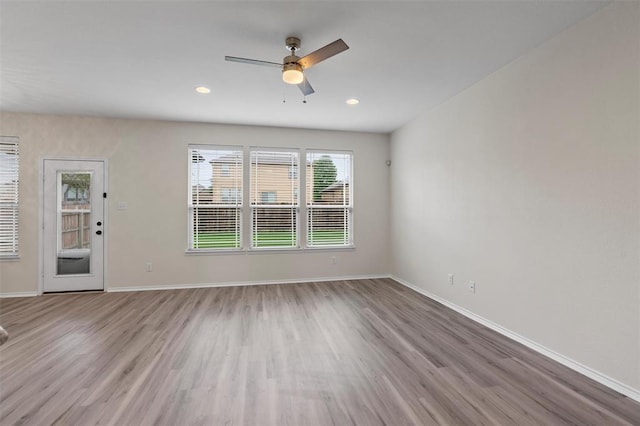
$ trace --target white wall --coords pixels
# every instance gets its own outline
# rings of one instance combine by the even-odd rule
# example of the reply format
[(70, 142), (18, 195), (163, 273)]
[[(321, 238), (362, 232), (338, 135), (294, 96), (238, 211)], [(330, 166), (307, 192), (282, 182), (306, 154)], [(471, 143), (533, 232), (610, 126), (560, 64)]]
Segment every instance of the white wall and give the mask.
[[(147, 287), (255, 281), (290, 280), (387, 274), (389, 270), (388, 199), (388, 175), (389, 135), (221, 125), (6, 113), (0, 115), (0, 134), (20, 136), (20, 261), (0, 261), (0, 293), (35, 292), (38, 286), (39, 256), (38, 238), (39, 174), (43, 157), (102, 157), (108, 159), (107, 288), (114, 289), (128, 287)], [(187, 255), (187, 144), (211, 144), (349, 150), (354, 151), (354, 202), (355, 250), (235, 255)], [(117, 201), (127, 201), (128, 211), (117, 210)], [(146, 261), (153, 262), (153, 272), (145, 272)], [(337, 264), (330, 263), (331, 256), (337, 256)]]
[[(616, 2), (432, 110), (427, 111), (392, 134), (391, 201), (392, 272), (395, 276), (502, 326), (633, 388), (640, 389), (640, 127), (640, 4)], [(468, 292), (468, 281), (477, 281), (477, 294)], [(454, 287), (447, 284), (447, 273), (455, 274)]]

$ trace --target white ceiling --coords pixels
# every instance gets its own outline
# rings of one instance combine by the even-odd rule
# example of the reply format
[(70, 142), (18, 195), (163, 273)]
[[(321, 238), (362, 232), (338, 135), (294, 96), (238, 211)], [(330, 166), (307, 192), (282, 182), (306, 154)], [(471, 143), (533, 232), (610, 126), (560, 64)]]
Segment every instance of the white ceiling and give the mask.
[[(391, 132), (427, 108), (435, 106), (601, 8), (606, 2), (570, 1), (522, 1), (498, 2), (472, 1), (405, 2), (323, 1), (271, 2), (99, 1), (53, 2), (0, 2), (0, 109), (7, 111), (84, 115), (383, 132)], [(342, 37), (350, 49), (308, 70), (306, 75), (316, 91), (304, 105), (298, 88), (282, 83), (278, 69), (223, 61), (225, 54), (278, 62), (287, 54), (283, 40), (290, 34), (302, 38), (301, 56)], [(211, 95), (199, 95), (192, 90), (199, 85), (211, 87)], [(352, 96), (361, 99), (359, 106), (347, 106), (344, 101)]]

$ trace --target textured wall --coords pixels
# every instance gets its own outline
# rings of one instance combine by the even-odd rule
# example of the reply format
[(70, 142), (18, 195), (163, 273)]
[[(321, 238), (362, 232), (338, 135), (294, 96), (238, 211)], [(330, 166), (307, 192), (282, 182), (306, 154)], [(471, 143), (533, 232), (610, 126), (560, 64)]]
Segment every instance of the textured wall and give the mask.
[[(39, 257), (39, 177), (43, 158), (98, 157), (108, 159), (108, 200), (106, 284), (107, 288), (157, 286), (300, 279), (386, 274), (389, 270), (388, 261), (388, 173), (389, 135), (202, 124), (5, 113), (0, 116), (0, 134), (20, 136), (20, 261), (0, 261), (0, 293), (33, 292), (38, 289)], [(189, 144), (209, 144), (349, 150), (354, 152), (354, 215), (356, 249), (339, 251), (318, 250), (301, 252), (219, 255), (187, 255), (187, 168)], [(118, 200), (128, 202), (128, 210), (116, 210)], [(145, 272), (145, 262), (153, 262), (153, 272)], [(331, 262), (331, 256), (337, 256), (337, 265)]]

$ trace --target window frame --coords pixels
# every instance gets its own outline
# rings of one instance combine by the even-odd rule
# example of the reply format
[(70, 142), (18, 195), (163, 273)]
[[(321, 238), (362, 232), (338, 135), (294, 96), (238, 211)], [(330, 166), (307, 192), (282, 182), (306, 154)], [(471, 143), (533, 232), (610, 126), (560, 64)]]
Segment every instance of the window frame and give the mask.
[[(353, 150), (340, 150), (238, 145), (189, 144), (187, 149), (188, 159), (187, 199), (188, 197), (187, 220), (188, 247), (184, 253), (191, 255), (211, 255), (256, 254), (274, 252), (283, 252), (298, 253), (306, 251), (339, 251), (355, 249), (354, 204), (354, 184), (355, 156)], [(238, 222), (239, 240), (239, 248), (193, 248), (193, 216), (191, 176), (192, 172), (192, 149), (198, 150), (223, 151), (239, 151), (241, 156), (242, 168), (239, 174), (241, 188), (239, 192), (241, 203), (232, 207), (238, 208), (239, 218)], [(259, 198), (256, 204), (252, 204), (252, 153), (256, 151), (274, 153), (296, 153), (298, 157), (296, 169), (297, 179), (297, 185), (292, 191), (297, 200), (297, 205), (286, 205), (281, 207), (289, 206), (295, 210), (295, 227), (296, 243), (292, 246), (253, 246), (253, 234), (254, 226), (253, 217), (254, 209), (261, 206)], [(344, 207), (331, 205), (327, 208), (348, 208), (349, 240), (347, 244), (331, 245), (309, 245), (309, 212), (314, 206), (309, 204), (307, 185), (307, 159), (309, 154), (346, 154), (350, 156), (349, 185), (349, 205)], [(290, 184), (292, 175), (290, 165), (283, 180)], [(279, 208), (276, 203), (267, 208)], [(215, 204), (212, 206), (223, 207), (227, 205)], [(313, 201), (313, 189), (311, 189), (311, 201)], [(216, 173), (212, 170), (212, 179)], [(262, 194), (258, 191), (258, 198)]]
[[(313, 187), (308, 189), (309, 182), (305, 179), (305, 198), (310, 192), (310, 199), (305, 200), (305, 219), (306, 223), (305, 230), (305, 249), (312, 250), (335, 250), (355, 248), (354, 215), (354, 173), (355, 167), (354, 154), (352, 150), (309, 149), (305, 151), (305, 167), (309, 159), (309, 155), (349, 155), (348, 194), (348, 204), (344, 205), (321, 205), (323, 204), (313, 205), (314, 199)], [(348, 238), (346, 244), (328, 244), (312, 245), (310, 238), (311, 232), (310, 215), (314, 209), (344, 209), (347, 215)], [(306, 168), (305, 170), (305, 177), (306, 179)]]
[[(224, 188), (220, 188), (220, 197), (222, 202), (226, 204), (231, 204), (238, 205), (237, 201), (242, 199), (242, 190), (234, 187), (235, 188), (222, 187)], [(228, 175), (224, 177), (229, 177)]]
[[(277, 204), (269, 204), (262, 203), (261, 196), (262, 192), (271, 192), (269, 191), (257, 191), (256, 196), (256, 203), (252, 202), (253, 186), (254, 182), (251, 176), (253, 165), (253, 153), (257, 152), (266, 153), (296, 154), (297, 158), (297, 166), (287, 165), (286, 177), (281, 181), (286, 185), (291, 183), (291, 168), (295, 166), (299, 170), (303, 154), (302, 150), (296, 148), (252, 146), (248, 150), (247, 154), (248, 160), (248, 168), (246, 171), (249, 177), (249, 183), (247, 186), (249, 196), (245, 199), (249, 212), (249, 227), (248, 225), (249, 239), (247, 249), (252, 252), (269, 251), (298, 251), (302, 249), (301, 244), (301, 228), (300, 224), (301, 216), (301, 200), (299, 195), (301, 184), (298, 170), (297, 185), (292, 191), (292, 197), (296, 197), (296, 203), (285, 204), (281, 205)], [(295, 241), (294, 245), (286, 246), (255, 246), (253, 237), (254, 233), (254, 217), (255, 211), (260, 208), (273, 209), (281, 209), (290, 208), (295, 214), (295, 219), (293, 228), (295, 233)], [(295, 189), (298, 189), (297, 196), (295, 196)], [(276, 190), (276, 203), (278, 198)]]
[[(0, 260), (19, 259), (20, 237), (20, 200), (19, 196), (20, 168), (20, 144), (19, 137), (13, 136), (0, 136), (0, 145), (12, 146), (13, 148), (3, 148), (1, 152), (5, 152), (9, 155), (15, 155), (15, 173), (7, 175), (13, 180), (8, 186), (14, 187), (6, 192), (14, 201), (4, 201), (0, 200), (0, 204), (3, 208), (0, 211), (7, 211), (7, 221), (9, 230), (7, 234), (10, 250), (4, 251), (0, 251)], [(12, 166), (9, 163), (10, 171)]]
[[(204, 254), (244, 252), (244, 197), (245, 177), (244, 173), (245, 169), (245, 151), (243, 146), (225, 145), (193, 144), (189, 144), (187, 148), (188, 164), (187, 193), (187, 214), (188, 218), (187, 223), (187, 246), (186, 253), (195, 254)], [(192, 154), (193, 150), (206, 151), (227, 151), (238, 152), (241, 160), (241, 169), (239, 174), (240, 182), (239, 195), (240, 203), (225, 203), (206, 205), (203, 207), (232, 208), (237, 210), (238, 247), (217, 247), (195, 248), (194, 227), (194, 215), (196, 207), (193, 202), (192, 185)], [(215, 172), (211, 166), (211, 179), (213, 180)], [(228, 178), (233, 177), (229, 172), (229, 176), (223, 176), (220, 169), (220, 176)], [(237, 189), (237, 187), (231, 188), (226, 189)]]
[[(261, 204), (277, 204), (277, 191), (261, 191), (260, 194)], [(267, 200), (264, 199), (267, 198)]]

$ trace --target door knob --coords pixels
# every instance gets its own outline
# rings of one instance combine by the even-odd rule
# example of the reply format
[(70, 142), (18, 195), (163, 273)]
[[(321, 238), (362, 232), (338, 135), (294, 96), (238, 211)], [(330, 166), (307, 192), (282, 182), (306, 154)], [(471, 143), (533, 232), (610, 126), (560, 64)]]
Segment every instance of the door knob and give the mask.
[(101, 226), (102, 224), (101, 220), (100, 222), (99, 220), (96, 224), (97, 226)]
[(102, 231), (101, 230), (97, 230), (96, 233), (96, 235), (101, 235), (102, 233)]

